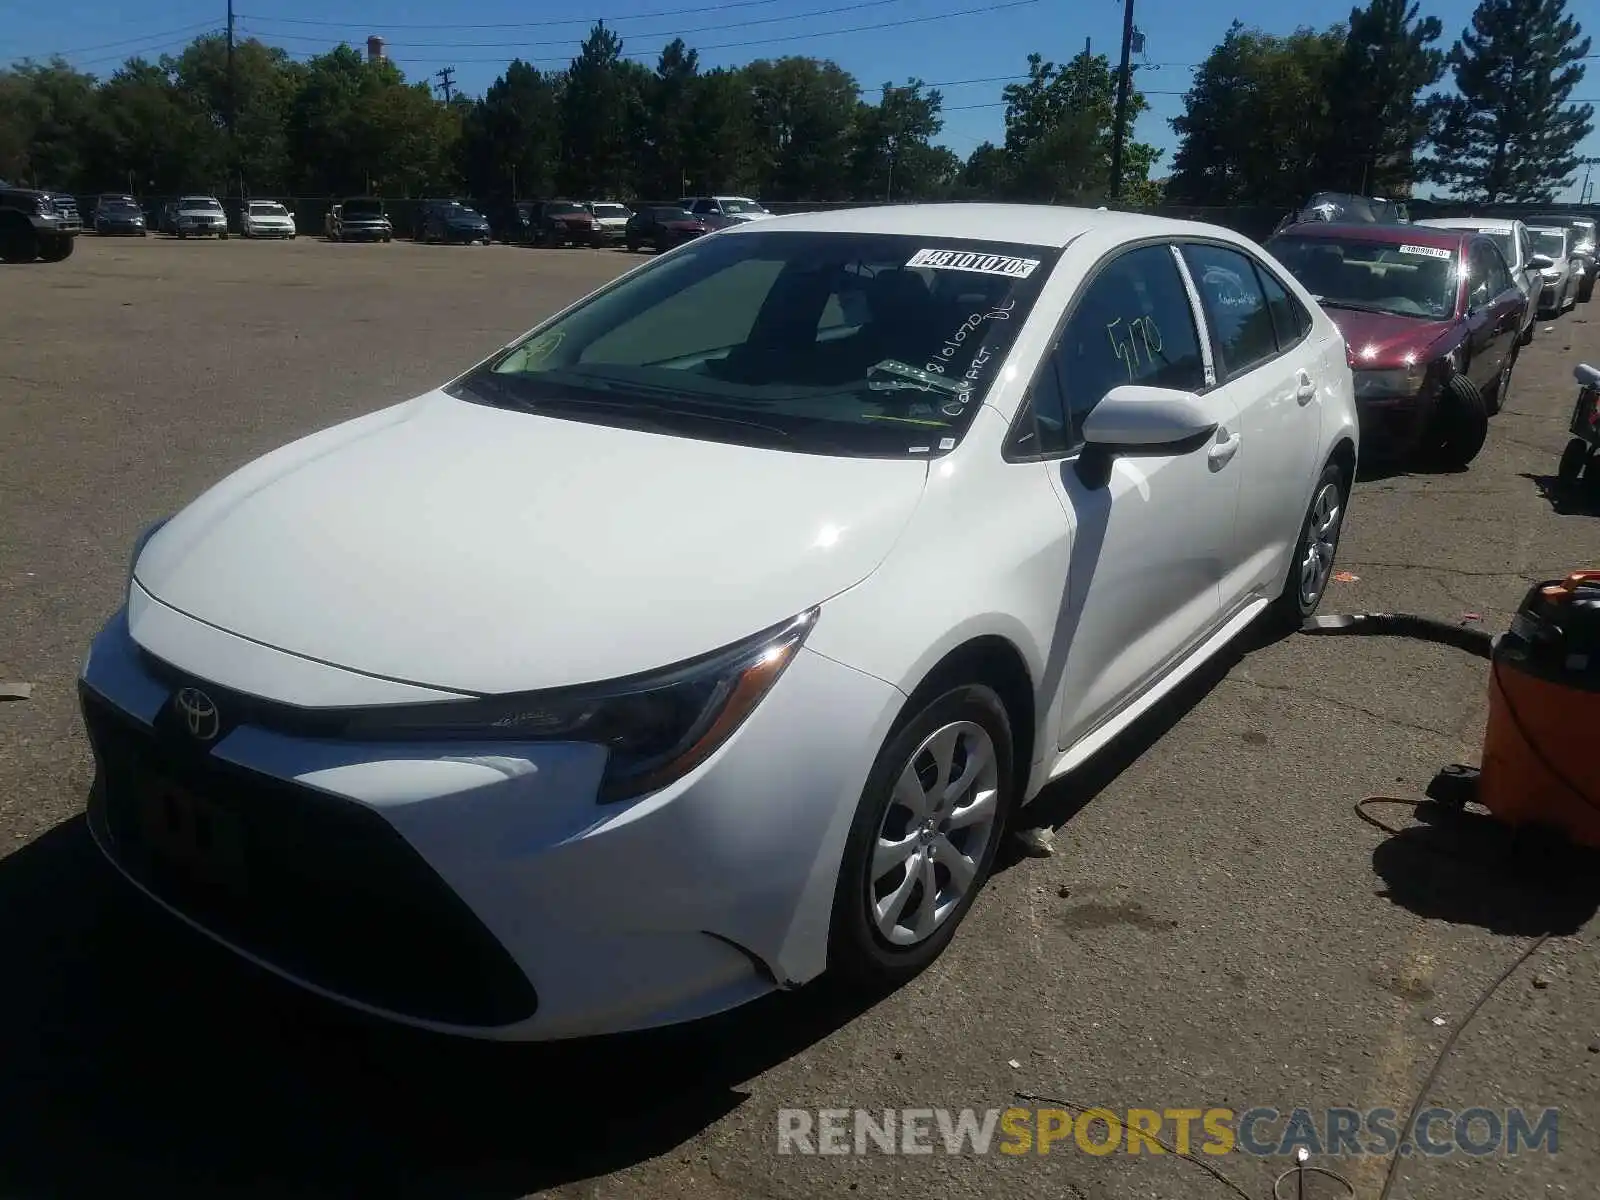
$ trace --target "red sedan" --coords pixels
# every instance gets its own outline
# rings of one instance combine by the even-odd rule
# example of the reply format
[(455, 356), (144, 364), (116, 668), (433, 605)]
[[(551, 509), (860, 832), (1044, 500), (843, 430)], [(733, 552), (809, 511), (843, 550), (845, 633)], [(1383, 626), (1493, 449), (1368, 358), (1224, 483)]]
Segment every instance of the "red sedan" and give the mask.
[(1527, 302), (1500, 252), (1489, 237), (1475, 230), (1428, 228), (1410, 224), (1350, 225), (1317, 222), (1291, 225), (1264, 245), (1316, 298), (1343, 332), (1354, 377), (1364, 457), (1390, 457), (1461, 470), (1476, 457), (1487, 436), (1488, 419), (1507, 399)]

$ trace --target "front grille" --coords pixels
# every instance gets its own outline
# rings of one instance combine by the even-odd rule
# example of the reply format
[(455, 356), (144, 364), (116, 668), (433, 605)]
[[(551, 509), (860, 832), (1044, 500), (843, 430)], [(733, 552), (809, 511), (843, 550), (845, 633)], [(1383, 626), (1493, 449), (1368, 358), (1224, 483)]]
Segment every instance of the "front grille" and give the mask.
[(134, 723), (85, 687), (80, 700), (100, 774), (90, 806), (90, 820), (118, 864), (152, 893), (219, 937), (296, 977), (348, 998), (405, 1016), (463, 1026), (492, 1027), (527, 1019), (537, 1008), (537, 994), (506, 951), (456, 895), (386, 821), (363, 805), (223, 763), (163, 718), (154, 731)]
[(63, 228), (71, 230), (81, 230), (81, 219), (79, 210), (76, 200), (72, 197), (52, 195), (52, 201), (56, 211), (63, 217)]

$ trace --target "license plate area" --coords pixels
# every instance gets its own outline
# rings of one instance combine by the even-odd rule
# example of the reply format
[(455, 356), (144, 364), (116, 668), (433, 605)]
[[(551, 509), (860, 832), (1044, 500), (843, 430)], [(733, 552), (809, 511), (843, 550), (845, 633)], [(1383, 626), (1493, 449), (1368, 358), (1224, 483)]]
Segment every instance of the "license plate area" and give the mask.
[(139, 837), (153, 863), (202, 887), (238, 894), (248, 888), (247, 859), (243, 823), (227, 806), (162, 774), (147, 774), (139, 783), (136, 800)]

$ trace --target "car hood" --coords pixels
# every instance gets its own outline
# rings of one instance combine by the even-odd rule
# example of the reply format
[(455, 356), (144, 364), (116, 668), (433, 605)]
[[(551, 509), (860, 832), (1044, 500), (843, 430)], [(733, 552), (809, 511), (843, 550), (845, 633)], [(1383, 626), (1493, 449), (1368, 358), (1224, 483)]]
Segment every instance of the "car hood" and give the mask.
[(313, 435), (258, 459), (213, 487), (163, 526), (140, 553), (134, 573), (140, 585), (168, 606), (251, 640), (350, 669), (450, 690), (496, 693), (601, 681), (665, 666), (720, 648), (789, 618), (860, 582), (882, 562), (916, 507), (927, 477), (924, 462), (834, 457), (749, 448), (588, 424), (487, 407), (435, 392)]
[(272, 214), (249, 214), (248, 219), (255, 223), (278, 224), (292, 224), (292, 218), (286, 215)]
[(1339, 328), (1349, 346), (1353, 364), (1359, 368), (1379, 369), (1393, 365), (1401, 365), (1409, 355), (1415, 360), (1426, 359), (1433, 345), (1457, 327), (1453, 319), (1444, 321), (1328, 307), (1325, 311)]

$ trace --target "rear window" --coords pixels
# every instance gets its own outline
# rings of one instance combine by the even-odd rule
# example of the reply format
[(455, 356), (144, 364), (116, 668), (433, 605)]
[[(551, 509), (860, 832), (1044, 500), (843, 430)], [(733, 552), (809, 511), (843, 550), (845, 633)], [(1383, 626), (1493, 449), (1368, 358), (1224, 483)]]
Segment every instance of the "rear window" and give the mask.
[(1409, 242), (1384, 242), (1284, 234), (1270, 240), (1265, 246), (1324, 307), (1388, 313), (1444, 320), (1455, 312), (1461, 269), (1459, 248), (1445, 249)]
[(698, 240), (615, 284), (464, 377), (455, 387), (463, 398), (567, 418), (652, 428), (677, 434), (815, 453), (897, 457), (938, 454), (956, 446), (1004, 365), (1005, 357), (1060, 253), (1058, 249), (958, 239), (788, 231)]

